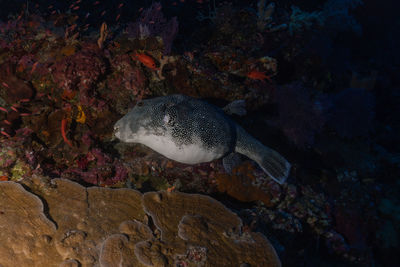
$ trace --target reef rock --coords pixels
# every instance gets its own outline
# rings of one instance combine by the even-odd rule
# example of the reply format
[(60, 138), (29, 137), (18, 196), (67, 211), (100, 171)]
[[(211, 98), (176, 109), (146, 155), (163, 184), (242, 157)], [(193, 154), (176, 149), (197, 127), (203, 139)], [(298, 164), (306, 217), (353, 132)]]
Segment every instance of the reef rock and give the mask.
[(274, 249), (264, 236), (259, 233), (241, 231), (242, 222), (237, 216), (217, 201), (207, 196), (174, 192), (152, 192), (143, 194), (132, 189), (115, 189), (96, 187), (87, 188), (69, 180), (61, 179), (48, 180), (42, 177), (33, 177), (23, 185), (9, 181), (0, 183), (0, 226), (0, 266), (163, 266), (237, 266), (244, 264), (251, 266), (281, 266)]

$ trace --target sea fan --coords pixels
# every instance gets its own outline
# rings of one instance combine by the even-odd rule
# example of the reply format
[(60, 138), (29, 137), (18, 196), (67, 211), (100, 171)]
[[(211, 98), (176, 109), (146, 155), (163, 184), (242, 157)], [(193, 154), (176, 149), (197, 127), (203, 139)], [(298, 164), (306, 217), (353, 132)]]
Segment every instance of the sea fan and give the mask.
[(171, 52), (172, 44), (178, 32), (179, 25), (176, 17), (174, 17), (170, 20), (167, 21), (163, 14), (161, 10), (162, 6), (160, 2), (154, 2), (151, 6), (143, 11), (140, 18), (136, 22), (127, 24), (126, 32), (129, 37), (135, 38), (144, 39), (150, 36), (154, 37), (158, 36), (162, 38), (164, 47), (164, 54), (168, 54)]

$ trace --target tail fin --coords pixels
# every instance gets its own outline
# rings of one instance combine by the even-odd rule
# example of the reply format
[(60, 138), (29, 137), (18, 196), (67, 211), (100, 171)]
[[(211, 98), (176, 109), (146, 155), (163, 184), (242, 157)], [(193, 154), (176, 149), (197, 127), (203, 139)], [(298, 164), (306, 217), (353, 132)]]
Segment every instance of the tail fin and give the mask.
[(282, 156), (274, 150), (265, 146), (253, 137), (248, 134), (242, 127), (238, 126), (236, 128), (237, 138), (236, 142), (235, 151), (248, 157), (258, 163), (259, 165), (268, 176), (279, 184), (283, 184), (286, 180), (289, 174), (291, 168), (291, 164)]
[(264, 171), (266, 173), (275, 181), (280, 184), (283, 184), (286, 180), (289, 175), (290, 170), (291, 168), (291, 164), (282, 156), (277, 152), (269, 148), (264, 146), (264, 148), (265, 152), (260, 161), (256, 161)]

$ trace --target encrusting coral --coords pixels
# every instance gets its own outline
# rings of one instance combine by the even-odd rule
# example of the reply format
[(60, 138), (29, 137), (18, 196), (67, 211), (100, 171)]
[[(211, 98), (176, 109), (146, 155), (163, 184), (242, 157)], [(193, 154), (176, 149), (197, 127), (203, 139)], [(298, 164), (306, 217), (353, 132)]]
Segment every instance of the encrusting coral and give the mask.
[(242, 223), (239, 218), (220, 203), (207, 196), (163, 191), (143, 194), (131, 189), (115, 189), (96, 187), (86, 188), (72, 181), (63, 179), (49, 179), (39, 176), (35, 176), (23, 185), (9, 181), (0, 183), (0, 200), (2, 204), (0, 211), (0, 222), (3, 227), (0, 233), (0, 266), (230, 266), (244, 264), (255, 266), (280, 266), (280, 262), (272, 246), (261, 233), (241, 232)]

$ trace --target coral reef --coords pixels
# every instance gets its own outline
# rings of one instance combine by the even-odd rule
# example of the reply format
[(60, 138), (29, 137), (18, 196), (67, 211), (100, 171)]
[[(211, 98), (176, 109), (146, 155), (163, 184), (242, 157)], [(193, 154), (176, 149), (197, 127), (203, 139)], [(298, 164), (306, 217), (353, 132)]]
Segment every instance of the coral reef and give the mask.
[(64, 90), (73, 91), (77, 89), (80, 91), (79, 96), (79, 101), (84, 105), (90, 105), (93, 101), (93, 87), (99, 80), (101, 76), (105, 74), (106, 66), (104, 61), (99, 54), (99, 50), (90, 46), (94, 44), (85, 44), (82, 50), (64, 58), (54, 66), (51, 70), (55, 83)]
[(222, 266), (244, 264), (268, 266), (280, 266), (280, 262), (272, 246), (260, 233), (242, 232), (240, 219), (220, 203), (206, 196), (164, 192), (155, 192), (143, 194), (131, 189), (110, 189), (95, 187), (86, 188), (69, 180), (59, 179), (50, 180), (39, 176), (35, 176), (25, 185), (29, 191), (19, 184), (12, 182), (0, 182), (1, 213), (1, 223), (8, 226), (1, 232), (0, 261), (2, 266), (50, 266), (54, 265), (69, 266), (79, 265), (84, 266), (112, 266), (118, 264), (141, 266)]

